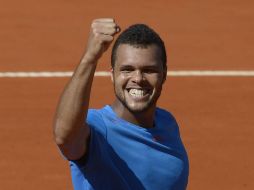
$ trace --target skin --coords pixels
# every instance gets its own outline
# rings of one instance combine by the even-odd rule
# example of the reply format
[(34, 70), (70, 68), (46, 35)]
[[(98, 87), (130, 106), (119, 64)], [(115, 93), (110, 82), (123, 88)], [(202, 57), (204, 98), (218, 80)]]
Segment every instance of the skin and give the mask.
[[(112, 81), (113, 81), (116, 98), (115, 102), (111, 106), (118, 115), (118, 116), (130, 122), (140, 126), (148, 128), (153, 127), (154, 115), (155, 110), (157, 101), (161, 93), (162, 86), (166, 78), (166, 72), (161, 61), (160, 57), (160, 49), (155, 45), (150, 45), (146, 47), (139, 48), (127, 44), (123, 44), (118, 47), (116, 55), (117, 55), (115, 66), (112, 72)], [(134, 96), (130, 94), (131, 89), (136, 89), (144, 91), (144, 95), (140, 96)]]

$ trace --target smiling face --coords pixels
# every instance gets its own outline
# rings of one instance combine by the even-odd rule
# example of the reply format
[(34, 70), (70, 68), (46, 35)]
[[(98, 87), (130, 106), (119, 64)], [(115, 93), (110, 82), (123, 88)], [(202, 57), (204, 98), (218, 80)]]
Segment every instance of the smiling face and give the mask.
[(166, 71), (160, 58), (161, 54), (160, 49), (155, 45), (149, 45), (146, 47), (139, 47), (133, 46), (126, 44), (122, 44), (117, 48), (116, 61), (113, 69), (112, 78), (114, 84), (114, 88), (117, 99), (117, 104), (121, 106), (124, 110), (128, 109), (127, 110), (132, 113), (144, 113), (149, 110), (154, 110), (156, 106), (156, 103), (161, 93), (162, 85), (166, 78)]

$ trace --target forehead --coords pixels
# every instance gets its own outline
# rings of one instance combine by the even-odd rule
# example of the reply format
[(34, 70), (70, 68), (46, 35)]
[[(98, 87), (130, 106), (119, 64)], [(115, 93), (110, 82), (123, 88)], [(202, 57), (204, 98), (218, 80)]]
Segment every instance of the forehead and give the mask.
[(161, 52), (158, 46), (156, 45), (148, 45), (144, 47), (143, 45), (142, 47), (126, 44), (120, 44), (118, 48), (116, 54), (116, 59), (115, 66), (121, 66), (125, 65), (140, 66), (138, 65), (145, 66), (157, 66), (162, 65), (161, 56)]

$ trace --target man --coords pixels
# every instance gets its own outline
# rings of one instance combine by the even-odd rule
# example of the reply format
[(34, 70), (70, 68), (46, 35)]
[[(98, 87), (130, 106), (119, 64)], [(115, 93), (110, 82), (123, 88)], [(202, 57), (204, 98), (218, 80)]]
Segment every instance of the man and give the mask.
[(172, 115), (166, 111), (156, 107), (156, 103), (161, 93), (162, 86), (166, 79), (167, 70), (166, 61), (166, 53), (163, 41), (154, 31), (147, 26), (142, 24), (133, 25), (120, 34), (113, 47), (111, 60), (112, 68), (112, 80), (116, 97), (113, 103), (98, 110), (88, 109), (92, 83), (97, 63), (101, 56), (106, 51), (113, 40), (114, 36), (120, 29), (112, 18), (95, 19), (92, 24), (86, 52), (65, 89), (60, 100), (55, 117), (54, 132), (55, 140), (62, 153), (70, 162), (74, 190), (86, 190), (91, 189), (100, 190), (104, 189), (111, 190), (142, 190), (146, 189), (153, 190), (186, 190), (188, 179), (188, 160), (186, 152), (181, 141), (177, 124)]

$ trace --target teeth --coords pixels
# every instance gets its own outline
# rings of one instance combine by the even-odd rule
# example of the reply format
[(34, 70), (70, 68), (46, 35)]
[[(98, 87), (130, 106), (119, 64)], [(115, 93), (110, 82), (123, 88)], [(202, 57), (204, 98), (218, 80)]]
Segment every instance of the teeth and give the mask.
[(129, 91), (130, 95), (131, 95), (135, 97), (142, 97), (148, 92), (146, 90), (136, 89), (132, 89)]

